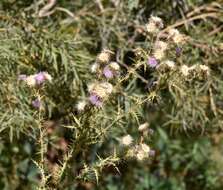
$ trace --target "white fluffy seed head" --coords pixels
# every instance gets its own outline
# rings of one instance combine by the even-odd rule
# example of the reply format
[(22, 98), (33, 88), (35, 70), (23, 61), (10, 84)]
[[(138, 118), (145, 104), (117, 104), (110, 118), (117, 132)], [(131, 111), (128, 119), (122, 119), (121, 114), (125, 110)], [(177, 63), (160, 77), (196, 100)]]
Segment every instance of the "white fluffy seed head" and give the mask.
[(112, 52), (108, 50), (104, 50), (97, 56), (97, 60), (101, 63), (108, 63), (110, 60), (111, 54)]
[(186, 65), (182, 65), (180, 69), (181, 73), (185, 76), (188, 76), (189, 74), (189, 72), (190, 68)]
[(112, 84), (108, 82), (104, 82), (100, 83), (96, 82), (97, 83), (93, 83), (88, 85), (88, 89), (89, 93), (93, 93), (102, 98), (105, 98), (112, 93), (113, 88)]
[(141, 144), (141, 147), (143, 151), (144, 151), (146, 155), (150, 152), (150, 147), (146, 144), (142, 143), (144, 144)]
[(162, 60), (165, 56), (165, 52), (162, 50), (156, 49), (153, 54), (154, 57), (158, 60)]
[(109, 65), (111, 68), (112, 69), (116, 71), (119, 71), (120, 69), (120, 67), (118, 63), (116, 62), (111, 62)]
[(210, 70), (208, 66), (204, 65), (199, 65), (200, 68), (202, 72), (203, 72), (208, 75), (210, 74)]
[(175, 63), (172, 61), (168, 60), (163, 63), (169, 67), (169, 68), (173, 69), (175, 67)]
[(149, 124), (148, 123), (144, 123), (144, 124), (139, 125), (138, 129), (141, 133), (142, 132), (148, 129)]
[(168, 45), (166, 42), (162, 41), (157, 41), (155, 44), (155, 49), (158, 49), (164, 51), (167, 49)]
[(172, 38), (172, 37), (180, 34), (180, 32), (176, 29), (169, 29), (168, 34), (168, 38)]
[(25, 80), (26, 84), (31, 87), (35, 86), (36, 84), (35, 75), (32, 75), (28, 76)]
[(136, 156), (137, 160), (141, 161), (149, 157), (150, 147), (147, 145), (143, 143), (139, 145), (136, 147)]
[(76, 108), (79, 112), (84, 111), (85, 107), (86, 107), (87, 103), (86, 101), (80, 101), (76, 104)]
[(92, 73), (96, 73), (99, 67), (99, 64), (98, 63), (94, 63), (90, 66), (90, 70)]
[(149, 20), (148, 24), (146, 24), (146, 28), (147, 32), (152, 33), (150, 34), (155, 34), (159, 32), (160, 30), (161, 29), (162, 29), (164, 25), (163, 26), (163, 22), (161, 18), (153, 16), (151, 16)]
[(128, 146), (132, 144), (133, 140), (133, 138), (129, 135), (127, 135), (121, 138), (121, 144), (125, 146)]

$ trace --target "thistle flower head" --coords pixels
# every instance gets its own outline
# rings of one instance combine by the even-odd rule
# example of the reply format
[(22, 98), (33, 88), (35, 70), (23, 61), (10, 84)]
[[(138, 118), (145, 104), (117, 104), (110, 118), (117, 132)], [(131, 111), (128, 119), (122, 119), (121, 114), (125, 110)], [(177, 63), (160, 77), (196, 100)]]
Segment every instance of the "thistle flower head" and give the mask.
[(171, 38), (173, 42), (177, 44), (180, 44), (184, 42), (185, 40), (184, 35), (183, 35), (176, 29), (170, 29), (168, 32), (168, 37), (170, 40)]
[(104, 64), (109, 62), (110, 60), (111, 54), (112, 52), (108, 50), (104, 50), (97, 56), (97, 60), (99, 63), (103, 63)]
[(121, 144), (125, 146), (128, 146), (132, 144), (133, 140), (133, 138), (129, 135), (127, 135), (121, 138)]
[(146, 123), (139, 125), (138, 129), (141, 133), (142, 132), (148, 129), (149, 124), (146, 122)]
[(136, 156), (137, 160), (141, 161), (149, 157), (150, 147), (147, 145), (143, 143), (139, 145), (136, 147)]
[(26, 77), (25, 81), (28, 86), (32, 87), (36, 85), (36, 82), (35, 75), (31, 75), (27, 77)]
[(109, 83), (108, 82), (104, 82), (100, 83), (96, 82), (96, 83), (91, 84), (88, 86), (88, 90), (90, 94), (89, 100), (91, 103), (92, 104), (96, 106), (101, 107), (104, 100), (106, 98), (112, 93), (113, 86)]
[(181, 72), (185, 77), (189, 75), (189, 72), (190, 68), (186, 65), (182, 65), (180, 69)]
[(38, 98), (32, 101), (32, 103), (33, 107), (39, 109), (41, 106), (41, 102)]
[(115, 71), (119, 71), (120, 69), (120, 67), (118, 63), (116, 62), (111, 62), (109, 65), (111, 69), (113, 69)]
[(99, 65), (99, 64), (95, 62), (95, 63), (92, 64), (90, 68), (90, 70), (92, 73), (96, 73), (98, 71)]
[(35, 79), (37, 84), (41, 84), (46, 80), (44, 72), (39, 72), (39, 73), (35, 75)]
[(162, 29), (164, 25), (163, 26), (163, 22), (161, 18), (153, 16), (151, 16), (149, 20), (148, 24), (146, 24), (146, 28), (147, 32), (152, 33), (150, 34), (155, 34), (159, 32), (160, 30), (161, 29)]
[(153, 68), (157, 66), (158, 64), (158, 62), (155, 57), (149, 57), (147, 64), (151, 67)]
[(165, 52), (163, 50), (157, 49), (156, 49), (153, 54), (154, 57), (158, 60), (162, 60), (165, 56)]
[(103, 103), (102, 99), (98, 96), (95, 94), (91, 94), (89, 98), (89, 100), (91, 104), (96, 106), (97, 107), (101, 107)]
[(168, 60), (167, 60), (163, 62), (168, 68), (173, 69), (175, 66), (175, 62)]
[(50, 75), (46, 72), (40, 72), (35, 75), (35, 79), (37, 84), (41, 84), (45, 82), (46, 81), (51, 81), (52, 79), (51, 75)]
[(21, 80), (25, 81), (28, 86), (33, 87), (37, 85), (41, 85), (42, 84), (46, 81), (51, 81), (52, 79), (51, 75), (50, 75), (46, 72), (39, 72), (39, 73), (27, 76), (25, 75), (19, 75), (19, 80)]
[(168, 45), (166, 42), (162, 41), (157, 41), (155, 44), (155, 48), (154, 46), (155, 50), (159, 49), (161, 51), (165, 51), (167, 49)]
[(180, 34), (180, 32), (176, 29), (172, 28), (174, 29), (169, 29), (167, 33), (168, 33), (168, 38), (171, 38), (175, 36)]
[(205, 74), (206, 76), (210, 75), (210, 70), (208, 66), (204, 65), (199, 65), (199, 68), (202, 74)]
[(87, 102), (83, 100), (84, 101), (79, 101), (76, 105), (76, 109), (80, 112), (84, 111), (85, 108), (87, 104)]
[(110, 66), (106, 66), (103, 70), (103, 73), (106, 78), (110, 79), (114, 77), (114, 73), (113, 72), (109, 67)]

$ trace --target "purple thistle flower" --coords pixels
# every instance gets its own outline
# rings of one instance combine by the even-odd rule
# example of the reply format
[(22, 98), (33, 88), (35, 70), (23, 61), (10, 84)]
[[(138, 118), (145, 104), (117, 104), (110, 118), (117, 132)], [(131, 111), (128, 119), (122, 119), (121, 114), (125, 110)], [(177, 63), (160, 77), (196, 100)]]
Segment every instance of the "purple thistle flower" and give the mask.
[(101, 107), (102, 105), (102, 99), (98, 96), (95, 94), (91, 94), (89, 98), (89, 102), (90, 101), (92, 105), (94, 105), (98, 107)]
[(36, 74), (35, 79), (37, 84), (39, 84), (39, 85), (43, 83), (46, 79), (45, 74), (44, 72), (38, 72), (40, 73)]
[(148, 65), (153, 68), (157, 66), (158, 62), (155, 57), (150, 57), (148, 60)]
[(33, 108), (34, 107), (38, 109), (41, 107), (41, 101), (38, 99), (36, 99), (32, 101)]
[(24, 80), (22, 81), (26, 80), (27, 76), (28, 75), (22, 74), (18, 76), (18, 80)]
[(176, 56), (180, 56), (182, 51), (182, 48), (178, 47), (176, 49)]
[(111, 69), (107, 66), (103, 69), (103, 73), (105, 77), (109, 79), (114, 77), (114, 75)]

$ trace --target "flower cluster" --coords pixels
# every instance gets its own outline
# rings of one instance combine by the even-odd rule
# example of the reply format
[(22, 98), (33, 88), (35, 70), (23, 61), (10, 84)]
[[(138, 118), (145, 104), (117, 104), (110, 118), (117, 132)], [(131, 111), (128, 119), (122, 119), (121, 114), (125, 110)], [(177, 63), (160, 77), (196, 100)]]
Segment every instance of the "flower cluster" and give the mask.
[[(182, 34), (176, 29), (170, 29), (165, 32), (162, 32), (161, 29), (162, 29), (164, 25), (162, 19), (158, 17), (151, 16), (147, 25), (146, 23), (146, 29), (148, 33), (156, 36), (155, 40), (156, 41), (151, 43), (153, 43), (153, 47), (151, 52), (149, 56), (147, 64), (152, 68), (154, 68), (164, 61), (164, 65), (167, 65), (165, 64), (169, 62), (165, 60), (167, 52), (170, 49), (174, 46), (177, 46), (175, 47), (176, 55), (180, 56), (182, 49), (180, 46), (185, 42), (185, 36)], [(171, 62), (171, 64), (166, 66), (171, 66), (168, 68), (173, 68), (173, 62)]]
[(148, 23), (146, 24), (146, 28), (147, 32), (151, 33), (152, 34), (157, 34), (164, 26), (162, 19), (158, 17), (152, 16), (151, 16)]
[(47, 81), (50, 81), (51, 83), (52, 79), (51, 75), (50, 75), (46, 72), (39, 72), (39, 73), (31, 75), (27, 75), (29, 76), (22, 74), (23, 75), (19, 75), (19, 80), (25, 81), (28, 86), (33, 87), (41, 85)]
[(204, 78), (210, 75), (210, 70), (208, 66), (202, 64), (200, 65), (196, 65), (190, 66), (190, 67), (186, 65), (182, 65), (180, 68), (180, 71), (184, 77), (190, 78), (194, 77), (199, 78)]
[(98, 80), (88, 85), (89, 98), (87, 99), (90, 101), (81, 101), (77, 103), (76, 108), (79, 112), (85, 111), (84, 110), (86, 106), (87, 106), (88, 102), (92, 105), (98, 107), (102, 107), (103, 103), (109, 96), (112, 93), (113, 89), (113, 85), (109, 82), (108, 81), (109, 79), (113, 79), (118, 76), (120, 71), (120, 67), (118, 63), (113, 61), (111, 61), (111, 55), (114, 53), (109, 50), (104, 50), (96, 57), (96, 62), (91, 65), (90, 70), (93, 73), (97, 74)]
[[(47, 81), (51, 82), (52, 80), (52, 79), (51, 75), (46, 72), (39, 72), (39, 73), (31, 75), (27, 75), (23, 74), (19, 75), (18, 79), (25, 82), (28, 86), (33, 87), (39, 87), (41, 86)], [(41, 108), (42, 104), (41, 99), (39, 94), (37, 92), (37, 98), (32, 101), (31, 103), (34, 108), (39, 109)]]
[(97, 107), (101, 107), (103, 103), (103, 101), (107, 99), (107, 98), (112, 92), (113, 87), (111, 83), (107, 82), (96, 82), (92, 84), (91, 83), (88, 87), (88, 90), (90, 95), (89, 100), (91, 104), (97, 106)]
[(140, 161), (144, 160), (152, 156), (154, 156), (155, 152), (155, 151), (150, 148), (151, 147), (144, 143), (143, 142), (144, 138), (148, 136), (149, 134), (151, 135), (153, 134), (153, 130), (149, 128), (149, 124), (147, 123), (143, 123), (145, 124), (141, 124), (138, 128), (138, 132), (139, 131), (141, 135), (140, 138), (140, 143), (134, 144), (134, 139), (129, 134), (125, 136), (123, 136), (120, 140), (121, 145), (128, 148), (126, 156), (135, 158)]
[(91, 69), (90, 69), (92, 73), (96, 73), (99, 74), (100, 77), (105, 77), (107, 79), (112, 79), (119, 75), (120, 67), (118, 63), (113, 61), (111, 62), (110, 63), (112, 52), (108, 50), (103, 50), (97, 57), (96, 61), (95, 63), (91, 65)]

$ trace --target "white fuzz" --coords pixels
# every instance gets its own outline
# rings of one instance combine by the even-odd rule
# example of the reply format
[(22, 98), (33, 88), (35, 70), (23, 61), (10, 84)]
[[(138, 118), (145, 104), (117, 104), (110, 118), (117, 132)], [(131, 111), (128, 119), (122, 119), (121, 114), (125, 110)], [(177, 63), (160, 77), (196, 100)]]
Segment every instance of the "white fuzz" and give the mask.
[(158, 50), (165, 51), (167, 49), (168, 45), (166, 42), (162, 41), (157, 41), (155, 44), (155, 49), (160, 49)]
[(172, 69), (173, 68), (175, 67), (175, 63), (172, 61), (167, 60), (167, 61), (164, 62), (164, 64), (168, 66), (168, 67)]
[(149, 20), (149, 22), (150, 23), (146, 24), (146, 28), (147, 32), (151, 33), (152, 34), (158, 33), (160, 30), (161, 29), (162, 29), (164, 25), (163, 26), (163, 22), (161, 18), (153, 16), (151, 16)]
[(154, 24), (156, 23), (148, 23), (147, 25), (146, 23), (146, 28), (147, 32), (153, 34), (153, 33), (157, 33), (159, 31), (156, 25)]
[(147, 145), (143, 143), (144, 144), (140, 144), (140, 145), (136, 147), (136, 158), (140, 161), (141, 161), (149, 157), (150, 147)]
[(165, 57), (165, 52), (161, 50), (158, 49), (156, 50), (155, 51), (153, 54), (153, 55), (156, 59), (161, 60)]
[(112, 67), (110, 68), (116, 71), (119, 71), (120, 69), (120, 67), (118, 63), (116, 62), (111, 62), (109, 66)]
[(97, 83), (89, 84), (88, 87), (88, 91), (91, 93), (93, 93), (102, 98), (106, 98), (108, 95), (112, 93), (113, 87), (111, 83), (107, 82), (102, 82), (104, 83)]
[(204, 65), (199, 65), (200, 69), (208, 75), (210, 74), (210, 70), (208, 66)]
[(145, 154), (143, 150), (138, 150), (136, 154), (136, 156), (137, 160), (141, 161), (145, 159), (145, 157), (146, 159)]
[(168, 37), (170, 38), (174, 36), (179, 35), (181, 33), (176, 29), (170, 29), (168, 32)]
[(32, 87), (36, 85), (35, 75), (31, 75), (27, 77), (26, 80), (25, 80), (28, 86)]
[(127, 135), (121, 138), (121, 144), (125, 146), (128, 146), (132, 144), (133, 140), (133, 138), (129, 135)]
[(161, 29), (163, 26), (163, 22), (161, 18), (156, 16), (151, 16), (150, 18), (150, 22), (152, 22), (160, 24), (161, 27), (162, 25)]
[(143, 123), (145, 124), (141, 124), (138, 128), (139, 131), (142, 132), (148, 129), (149, 124), (147, 123)]
[(110, 51), (108, 50), (104, 50), (98, 55), (97, 60), (102, 63), (108, 63), (110, 60)]
[(87, 85), (88, 91), (91, 92), (94, 88), (95, 84), (93, 83), (91, 83)]
[(52, 76), (46, 72), (44, 72), (44, 75), (46, 79), (47, 80), (51, 82), (52, 80)]
[(113, 89), (113, 88), (112, 84), (108, 82), (103, 82), (105, 83), (101, 83), (101, 87), (105, 89), (108, 94), (111, 94)]
[(181, 66), (181, 70), (180, 68), (181, 73), (185, 76), (188, 76), (189, 74), (189, 72), (190, 68), (186, 65)]
[(90, 70), (92, 73), (96, 73), (99, 67), (98, 63), (95, 63), (91, 65)]
[(142, 150), (146, 153), (145, 154), (149, 155), (148, 154), (150, 151), (150, 147), (149, 146), (145, 144), (141, 144), (141, 146)]
[(77, 103), (76, 106), (76, 107), (79, 112), (84, 111), (85, 107), (86, 107), (87, 103), (86, 101), (81, 101)]

